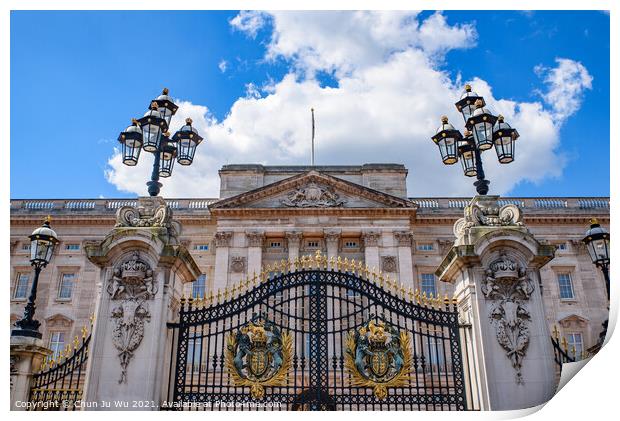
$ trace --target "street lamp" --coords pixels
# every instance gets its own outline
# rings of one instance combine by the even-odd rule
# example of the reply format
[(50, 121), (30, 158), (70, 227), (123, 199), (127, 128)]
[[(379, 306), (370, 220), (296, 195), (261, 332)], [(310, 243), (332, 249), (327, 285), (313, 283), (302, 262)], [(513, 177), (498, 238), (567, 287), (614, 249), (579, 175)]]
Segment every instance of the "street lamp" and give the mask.
[(121, 144), (122, 160), (125, 165), (132, 166), (137, 165), (141, 150), (154, 154), (154, 160), (151, 180), (147, 182), (149, 196), (157, 196), (162, 186), (158, 178), (171, 177), (175, 159), (180, 165), (191, 165), (197, 146), (203, 139), (192, 125), (191, 119), (186, 119), (186, 124), (171, 137), (168, 131), (172, 117), (179, 108), (168, 95), (168, 89), (164, 89), (161, 95), (152, 101), (148, 111), (141, 118), (132, 120), (132, 124), (119, 134), (118, 140)]
[(50, 219), (48, 215), (41, 227), (35, 229), (29, 237), (31, 242), (30, 249), (31, 255), (30, 262), (33, 267), (35, 272), (30, 294), (24, 312), (23, 318), (15, 323), (16, 329), (12, 329), (11, 336), (26, 336), (41, 339), (42, 335), (38, 330), (41, 322), (34, 320), (35, 308), (35, 303), (40, 272), (50, 261), (55, 247), (59, 241), (55, 232), (50, 227)]
[(586, 231), (585, 236), (582, 240), (585, 244), (593, 264), (600, 268), (603, 273), (606, 285), (607, 298), (610, 299), (610, 289), (609, 268), (610, 260), (609, 256), (610, 240), (610, 234), (603, 228), (600, 225), (596, 219), (591, 219), (591, 223), (590, 228)]
[(485, 175), (482, 163), (481, 152), (495, 147), (499, 163), (506, 164), (514, 161), (514, 142), (519, 137), (519, 133), (507, 123), (501, 115), (495, 116), (486, 108), (484, 98), (473, 92), (470, 85), (466, 85), (460, 100), (455, 103), (456, 108), (462, 114), (466, 129), (463, 135), (448, 122), (447, 116), (441, 116), (442, 125), (437, 129), (436, 133), (432, 138), (433, 142), (438, 145), (443, 164), (453, 165), (460, 159), (465, 176), (478, 178), (475, 183), (477, 194), (486, 195), (489, 189), (489, 181), (485, 179)]

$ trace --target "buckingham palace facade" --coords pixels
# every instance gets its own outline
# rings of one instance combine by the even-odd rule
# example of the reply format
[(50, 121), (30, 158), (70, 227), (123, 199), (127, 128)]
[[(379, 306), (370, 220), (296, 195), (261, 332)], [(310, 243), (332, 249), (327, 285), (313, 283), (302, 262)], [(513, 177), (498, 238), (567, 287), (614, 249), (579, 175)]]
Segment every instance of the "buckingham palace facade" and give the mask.
[[(453, 297), (454, 284), (439, 281), (435, 272), (455, 241), (454, 225), (469, 202), (470, 198), (413, 198), (408, 196), (406, 182), (408, 170), (401, 164), (367, 164), (356, 166), (271, 166), (246, 164), (223, 166), (220, 171), (221, 185), (219, 198), (165, 198), (174, 218), (183, 227), (178, 234), (179, 243), (188, 250), (202, 274), (182, 287), (185, 297), (199, 299), (228, 289), (285, 261), (291, 262), (305, 255), (317, 255), (358, 262), (383, 274), (418, 296), (433, 298)], [(53, 227), (61, 241), (49, 266), (41, 273), (36, 303), (44, 344), (55, 353), (61, 352), (89, 321), (101, 290), (99, 270), (85, 254), (89, 245), (101, 242), (115, 225), (118, 210), (125, 206), (136, 206), (137, 199), (12, 199), (10, 216), (11, 325), (20, 318), (32, 283), (28, 235), (50, 214)], [(548, 330), (558, 332), (578, 359), (597, 343), (602, 324), (608, 316), (604, 278), (593, 264), (581, 240), (591, 218), (597, 218), (601, 225), (609, 227), (609, 197), (502, 197), (498, 203), (516, 205), (523, 213), (523, 222), (541, 244), (555, 247), (555, 257), (541, 269), (539, 283)]]

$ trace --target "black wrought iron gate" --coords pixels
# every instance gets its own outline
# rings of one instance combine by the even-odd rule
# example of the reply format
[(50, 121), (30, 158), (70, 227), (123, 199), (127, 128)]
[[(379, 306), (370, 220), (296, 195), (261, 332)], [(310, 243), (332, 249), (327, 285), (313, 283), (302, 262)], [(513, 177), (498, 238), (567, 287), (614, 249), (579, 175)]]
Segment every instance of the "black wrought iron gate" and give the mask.
[(178, 323), (170, 324), (173, 345), (168, 398), (172, 409), (241, 410), (466, 410), (466, 402), (456, 306), (447, 298), (426, 297), (352, 262), (330, 261), (323, 257), (303, 258), (294, 264), (283, 262), (254, 279), (246, 280), (226, 291), (200, 299), (182, 300)]

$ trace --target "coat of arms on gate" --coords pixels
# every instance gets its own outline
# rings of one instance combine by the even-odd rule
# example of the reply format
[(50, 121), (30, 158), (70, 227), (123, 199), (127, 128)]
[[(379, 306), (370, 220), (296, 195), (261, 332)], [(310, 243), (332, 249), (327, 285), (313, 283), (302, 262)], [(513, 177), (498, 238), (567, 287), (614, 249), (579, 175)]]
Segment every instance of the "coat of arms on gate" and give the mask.
[(387, 398), (387, 388), (400, 387), (409, 384), (409, 374), (412, 363), (411, 358), (410, 338), (406, 332), (401, 332), (380, 318), (376, 321), (372, 319), (356, 330), (350, 332), (346, 340), (345, 367), (352, 376), (352, 386), (373, 387), (375, 396), (380, 400)]
[(229, 335), (227, 341), (226, 364), (232, 380), (235, 386), (249, 386), (251, 396), (255, 399), (262, 399), (265, 394), (264, 386), (280, 386), (285, 384), (291, 363), (292, 341), (290, 334), (283, 332), (272, 322), (268, 320), (262, 315), (256, 315), (248, 322), (240, 327), (236, 332)]

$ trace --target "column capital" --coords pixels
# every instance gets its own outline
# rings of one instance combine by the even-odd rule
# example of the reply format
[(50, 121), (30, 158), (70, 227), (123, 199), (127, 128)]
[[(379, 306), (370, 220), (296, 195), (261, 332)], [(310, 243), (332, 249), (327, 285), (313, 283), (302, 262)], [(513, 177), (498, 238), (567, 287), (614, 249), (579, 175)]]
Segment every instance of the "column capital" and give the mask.
[(362, 237), (364, 244), (365, 247), (377, 247), (380, 239), (381, 233), (377, 231), (367, 231), (362, 233)]
[(338, 245), (339, 240), (341, 235), (341, 230), (339, 229), (326, 229), (324, 230), (324, 234), (325, 240), (327, 245)]
[(245, 233), (247, 240), (247, 246), (250, 247), (262, 247), (265, 236), (264, 231), (254, 230), (250, 231), (246, 231)]
[(396, 242), (399, 247), (411, 247), (412, 245), (412, 234), (410, 231), (406, 231), (400, 230), (402, 231), (395, 231), (393, 232)]
[(288, 243), (288, 247), (295, 246), (299, 247), (302, 237), (302, 232), (300, 231), (286, 231), (285, 234)]
[(231, 243), (232, 235), (233, 235), (232, 231), (220, 231), (215, 233), (215, 243), (216, 247), (230, 247)]

